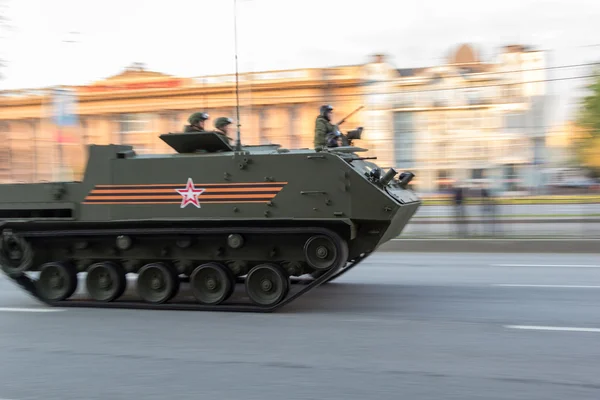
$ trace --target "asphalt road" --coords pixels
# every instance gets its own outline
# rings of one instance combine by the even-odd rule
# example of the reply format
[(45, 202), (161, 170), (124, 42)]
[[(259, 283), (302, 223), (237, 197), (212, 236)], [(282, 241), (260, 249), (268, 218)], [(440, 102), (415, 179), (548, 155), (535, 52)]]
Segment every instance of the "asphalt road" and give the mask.
[(267, 315), (158, 311), (59, 309), (51, 312), (16, 289), (10, 282), (0, 278), (0, 399), (80, 400), (85, 399), (318, 399), (544, 399), (600, 399), (600, 260), (597, 255), (415, 254), (379, 253), (335, 283), (324, 286), (279, 313)]

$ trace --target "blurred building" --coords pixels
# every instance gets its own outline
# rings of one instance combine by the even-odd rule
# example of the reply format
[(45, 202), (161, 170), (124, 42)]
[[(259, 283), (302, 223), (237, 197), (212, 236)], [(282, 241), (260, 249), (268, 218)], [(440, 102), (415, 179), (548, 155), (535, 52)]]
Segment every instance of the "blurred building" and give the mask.
[[(221, 116), (236, 117), (235, 75), (180, 78), (146, 70), (141, 65), (134, 65), (117, 75), (91, 85), (69, 88), (75, 91), (78, 100), (74, 110), (78, 117), (77, 127), (61, 129), (64, 139), (62, 144), (56, 144), (58, 128), (52, 118), (52, 99), (50, 90), (25, 90), (0, 93), (0, 155), (4, 161), (0, 170), (0, 180), (26, 182), (55, 179), (56, 164), (59, 150), (64, 154), (65, 163), (71, 167), (75, 179), (81, 178), (86, 159), (85, 145), (119, 143), (132, 145), (137, 153), (174, 152), (158, 136), (163, 133), (182, 131), (190, 114), (197, 111), (207, 112), (210, 116), (205, 129), (214, 129), (212, 121)], [(242, 142), (248, 144), (277, 143), (290, 148), (312, 147), (315, 119), (323, 102), (331, 102), (335, 107), (335, 118), (340, 119), (360, 106), (362, 65), (334, 68), (289, 70), (240, 74), (239, 78)], [(362, 114), (357, 113), (344, 124), (350, 126), (357, 126)]]
[(545, 63), (543, 53), (523, 46), (506, 46), (493, 62), (483, 62), (471, 45), (461, 45), (449, 54), (445, 65), (421, 68), (395, 70), (388, 65), (388, 76), (397, 76), (379, 85), (379, 94), (372, 92), (367, 96), (370, 107), (378, 109), (379, 127), (392, 126), (387, 131), (380, 129), (381, 141), (389, 143), (385, 158), (395, 166), (416, 171), (420, 191), (428, 192), (443, 190), (453, 184), (467, 185), (486, 181), (501, 190), (538, 187), (541, 183), (541, 165), (544, 161), (545, 123)]
[[(445, 64), (426, 68), (400, 69), (390, 64), (383, 55), (375, 55), (364, 64), (327, 68), (245, 73), (239, 76), (242, 142), (248, 144), (277, 143), (290, 148), (312, 147), (315, 119), (321, 104), (328, 103), (335, 107), (334, 116), (335, 123), (360, 106), (366, 106), (341, 125), (342, 131), (364, 126), (363, 139), (354, 144), (370, 149), (368, 155), (375, 155), (382, 166), (415, 171), (417, 176), (414, 182), (417, 189), (424, 192), (438, 191), (457, 181), (465, 183), (472, 179), (493, 178), (505, 189), (535, 185), (534, 170), (542, 160), (544, 137), (544, 58), (542, 53), (522, 46), (507, 46), (494, 62), (483, 62), (472, 46), (463, 45), (451, 52)], [(116, 76), (85, 86), (72, 87), (77, 99), (74, 109), (77, 119), (75, 127), (59, 129), (52, 119), (52, 97), (49, 89), (0, 92), (0, 182), (17, 181), (27, 182), (57, 179), (54, 174), (59, 153), (73, 173), (73, 179), (80, 179), (86, 160), (85, 146), (89, 144), (123, 143), (132, 145), (137, 153), (172, 152), (158, 137), (161, 133), (181, 131), (192, 111), (204, 111), (210, 114), (207, 128), (212, 129), (212, 121), (220, 116), (236, 117), (235, 75), (181, 78), (147, 70), (140, 65), (134, 65)]]

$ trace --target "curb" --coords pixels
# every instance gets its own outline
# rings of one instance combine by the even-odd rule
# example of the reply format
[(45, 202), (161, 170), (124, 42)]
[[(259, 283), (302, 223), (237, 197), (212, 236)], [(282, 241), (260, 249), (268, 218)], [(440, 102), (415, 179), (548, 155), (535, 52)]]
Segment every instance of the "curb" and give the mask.
[(377, 251), (384, 252), (442, 252), (487, 253), (568, 253), (572, 254), (585, 253), (600, 253), (600, 239), (579, 239), (575, 240), (563, 239), (522, 239), (518, 240), (494, 239), (394, 239), (378, 247)]

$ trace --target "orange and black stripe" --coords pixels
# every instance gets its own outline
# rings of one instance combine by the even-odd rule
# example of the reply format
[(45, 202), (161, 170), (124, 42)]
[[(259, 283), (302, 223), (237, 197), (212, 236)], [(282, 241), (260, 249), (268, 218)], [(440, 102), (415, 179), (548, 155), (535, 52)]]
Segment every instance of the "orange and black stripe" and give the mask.
[[(186, 183), (181, 184), (159, 184), (137, 185), (96, 185), (84, 199), (83, 204), (181, 204), (183, 196), (175, 190), (186, 190)], [(273, 199), (283, 188), (288, 182), (271, 182), (216, 184), (205, 184), (194, 182), (195, 189), (205, 189), (197, 198), (200, 204), (213, 203), (265, 203)]]

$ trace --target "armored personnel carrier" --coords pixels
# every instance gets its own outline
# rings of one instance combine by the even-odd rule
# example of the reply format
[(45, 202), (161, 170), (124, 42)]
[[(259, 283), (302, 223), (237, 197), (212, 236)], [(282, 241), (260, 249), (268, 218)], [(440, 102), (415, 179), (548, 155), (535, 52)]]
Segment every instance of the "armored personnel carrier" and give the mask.
[[(196, 133), (168, 133), (159, 137), (177, 152), (173, 154), (137, 155), (130, 145), (91, 145), (83, 181), (0, 185), (0, 263), (5, 274), (37, 299), (52, 306), (69, 307), (104, 307), (240, 311), (273, 311), (352, 268), (385, 242), (398, 236), (420, 205), (420, 199), (406, 187), (414, 175), (409, 172), (399, 175), (392, 169), (385, 172), (357, 153), (366, 150), (348, 145), (331, 149), (284, 149), (277, 145), (232, 147), (224, 138), (213, 132)], [(136, 290), (127, 292), (128, 274), (134, 274)], [(291, 285), (292, 279), (308, 275), (304, 285)], [(237, 283), (246, 286), (237, 297), (233, 293)], [(187, 292), (179, 288), (189, 284)]]

